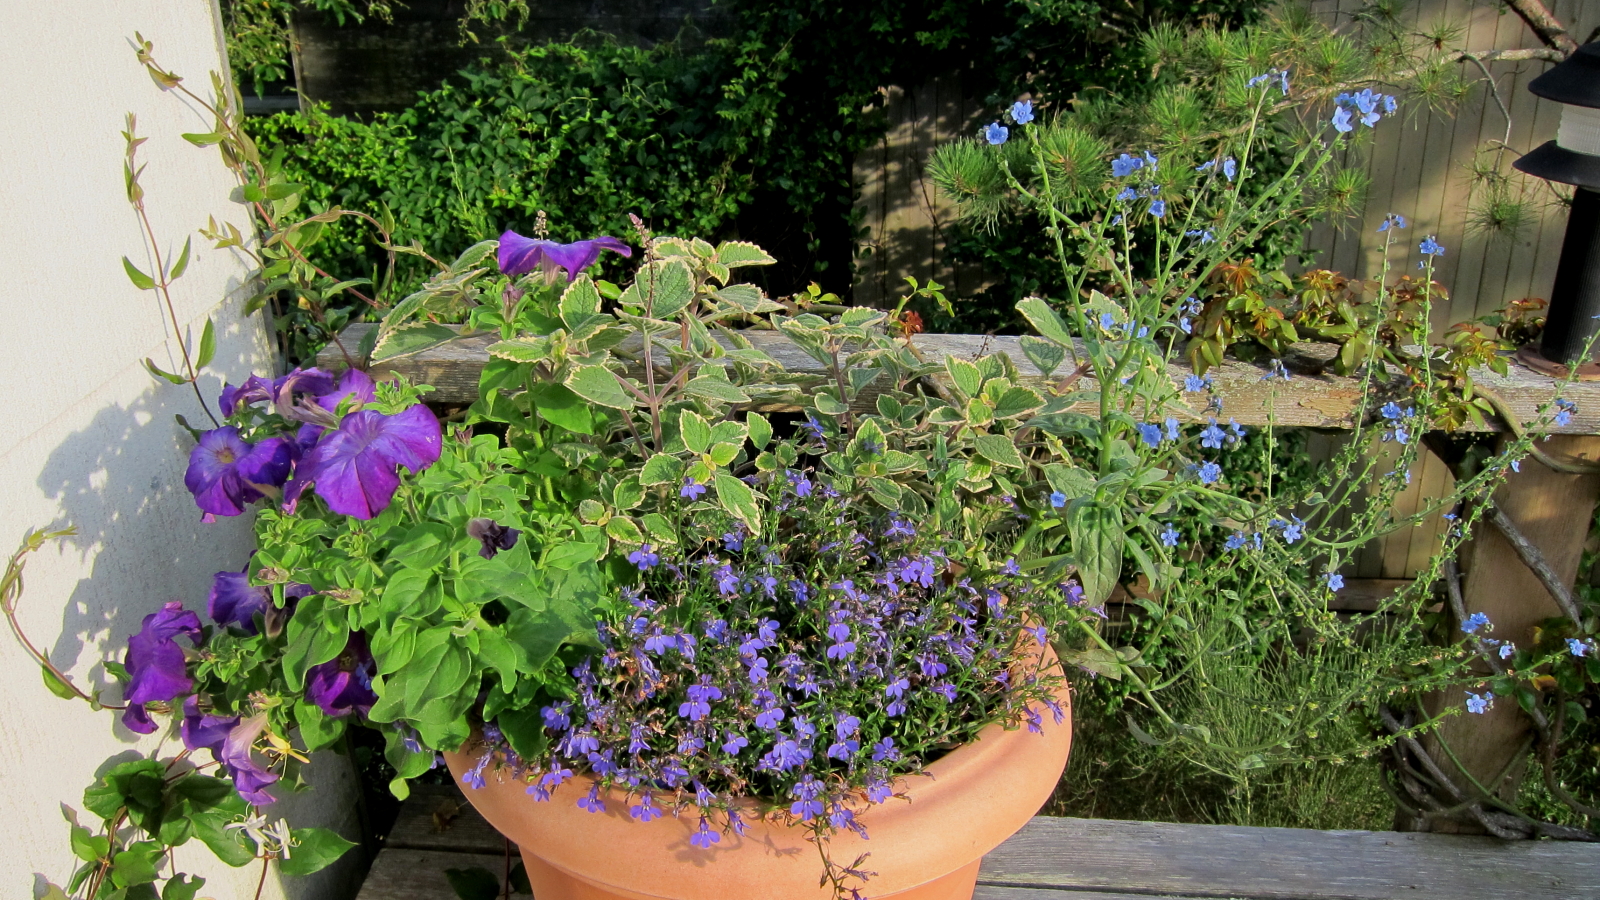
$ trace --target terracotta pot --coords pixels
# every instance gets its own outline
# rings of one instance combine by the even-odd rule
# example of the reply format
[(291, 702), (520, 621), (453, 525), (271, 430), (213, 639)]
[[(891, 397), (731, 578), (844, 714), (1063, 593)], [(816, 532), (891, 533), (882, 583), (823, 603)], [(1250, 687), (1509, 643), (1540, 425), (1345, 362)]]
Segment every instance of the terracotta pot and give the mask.
[[(630, 819), (622, 792), (609, 794), (604, 813), (584, 812), (575, 802), (592, 788), (592, 780), (578, 776), (555, 791), (551, 800), (541, 803), (525, 793), (525, 783), (488, 774), (484, 789), (464, 788), (465, 795), (490, 823), (520, 847), (536, 900), (827, 900), (833, 893), (818, 884), (824, 870), (817, 847), (805, 840), (809, 830), (784, 823), (781, 816), (756, 819), (752, 800), (746, 836), (727, 833), (710, 850), (697, 849), (688, 842), (700, 822), (697, 815), (667, 816), (648, 823)], [(894, 787), (905, 796), (857, 812), (870, 840), (845, 831), (831, 836), (828, 853), (836, 863), (847, 864), (870, 851), (862, 867), (876, 874), (860, 889), (875, 900), (971, 900), (981, 857), (1020, 829), (1049, 798), (1064, 769), (1071, 742), (1070, 698), (1064, 686), (1059, 699), (1069, 715), (1059, 726), (1044, 712), (1043, 735), (991, 724), (975, 740), (928, 765), (925, 775), (902, 778)], [(444, 754), (457, 781), (476, 761), (471, 753)]]

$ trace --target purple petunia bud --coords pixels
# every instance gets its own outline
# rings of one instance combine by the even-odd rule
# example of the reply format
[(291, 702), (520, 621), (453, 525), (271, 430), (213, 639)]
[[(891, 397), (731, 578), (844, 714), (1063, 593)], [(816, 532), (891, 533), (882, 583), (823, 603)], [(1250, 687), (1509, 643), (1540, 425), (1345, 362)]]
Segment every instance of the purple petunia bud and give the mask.
[(516, 543), (520, 534), (520, 530), (501, 525), (488, 518), (474, 518), (469, 521), (466, 527), (467, 535), (481, 542), (480, 555), (486, 559), (492, 559), (499, 551), (511, 549)]

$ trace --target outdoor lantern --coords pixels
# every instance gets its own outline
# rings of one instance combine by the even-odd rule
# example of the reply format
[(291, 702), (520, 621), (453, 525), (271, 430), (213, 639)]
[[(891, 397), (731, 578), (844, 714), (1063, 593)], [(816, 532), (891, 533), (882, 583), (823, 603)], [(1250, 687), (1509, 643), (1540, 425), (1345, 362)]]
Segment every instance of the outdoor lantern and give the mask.
[(1584, 45), (1568, 58), (1532, 81), (1528, 87), (1534, 95), (1561, 103), (1561, 117), (1557, 137), (1518, 159), (1513, 167), (1530, 175), (1576, 186), (1541, 342), (1536, 354), (1530, 346), (1519, 353), (1519, 361), (1547, 374), (1563, 374), (1567, 363), (1583, 366), (1582, 376), (1600, 377), (1600, 367), (1583, 358), (1585, 346), (1600, 327), (1600, 270), (1600, 41)]

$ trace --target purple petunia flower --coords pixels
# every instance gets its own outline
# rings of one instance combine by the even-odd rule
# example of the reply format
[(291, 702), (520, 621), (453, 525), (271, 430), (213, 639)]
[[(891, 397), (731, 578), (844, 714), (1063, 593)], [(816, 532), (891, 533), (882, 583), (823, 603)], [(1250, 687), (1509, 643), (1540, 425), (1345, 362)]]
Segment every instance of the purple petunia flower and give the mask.
[(286, 605), (280, 610), (273, 605), (271, 588), (264, 586), (254, 586), (249, 583), (248, 565), (240, 572), (216, 572), (208, 599), (207, 611), (210, 618), (219, 625), (236, 627), (248, 634), (257, 634), (255, 616), (260, 613), (266, 622), (269, 634), (274, 634), (278, 626), (292, 614), (298, 600), (314, 592), (309, 585), (292, 583), (285, 586)]
[(259, 766), (254, 760), (252, 751), (254, 742), (268, 724), (265, 712), (247, 719), (242, 720), (230, 730), (219, 751), (212, 747), (213, 755), (234, 783), (235, 788), (242, 798), (253, 805), (265, 805), (275, 802), (275, 798), (265, 792), (265, 788), (278, 780), (279, 776)]
[(502, 274), (514, 277), (539, 269), (553, 282), (556, 269), (565, 269), (567, 282), (571, 282), (584, 270), (595, 263), (603, 250), (610, 250), (630, 259), (632, 254), (631, 247), (615, 237), (605, 236), (564, 244), (544, 239), (529, 239), (507, 229), (500, 237), (497, 259)]
[(367, 521), (387, 507), (400, 483), (396, 468), (403, 466), (415, 475), (437, 462), (441, 451), (441, 430), (437, 417), (420, 403), (392, 416), (362, 409), (346, 416), (335, 430), (323, 437), (298, 464), (294, 479), (285, 489), (285, 505), (290, 512), (307, 486), (314, 484), (316, 492), (332, 511)]
[(363, 633), (357, 630), (351, 634), (344, 650), (335, 659), (309, 668), (306, 678), (306, 696), (328, 716), (343, 717), (354, 711), (364, 716), (378, 699), (371, 686), (371, 679), (375, 671), (375, 664)]
[(489, 518), (473, 518), (468, 521), (466, 528), (468, 536), (481, 542), (480, 556), (485, 559), (492, 559), (499, 551), (511, 549), (516, 543), (521, 532), (517, 529), (502, 525)]
[(253, 446), (242, 439), (234, 426), (226, 426), (203, 433), (191, 453), (185, 476), (185, 485), (194, 496), (197, 505), (203, 512), (203, 521), (214, 521), (214, 516), (236, 516), (243, 512), (246, 504), (264, 496), (261, 488), (282, 486), (289, 475), (294, 455), (291, 442), (279, 437), (266, 439)]
[(123, 722), (130, 730), (143, 734), (153, 733), (157, 728), (143, 706), (148, 702), (167, 702), (192, 689), (193, 681), (187, 674), (184, 650), (175, 640), (179, 635), (186, 636), (194, 643), (201, 637), (201, 625), (197, 615), (184, 609), (179, 601), (169, 601), (159, 610), (143, 619), (140, 630), (130, 637), (123, 664), (131, 677), (124, 696), (127, 707), (123, 714)]

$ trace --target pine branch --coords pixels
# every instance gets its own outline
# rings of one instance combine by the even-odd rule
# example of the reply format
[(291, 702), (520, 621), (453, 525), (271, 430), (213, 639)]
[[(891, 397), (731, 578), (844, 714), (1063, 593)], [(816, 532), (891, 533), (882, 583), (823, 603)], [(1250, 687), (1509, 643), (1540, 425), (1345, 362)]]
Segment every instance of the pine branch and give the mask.
[(1502, 0), (1506, 6), (1516, 13), (1545, 44), (1560, 53), (1563, 59), (1577, 50), (1578, 45), (1561, 22), (1553, 16), (1542, 0)]

